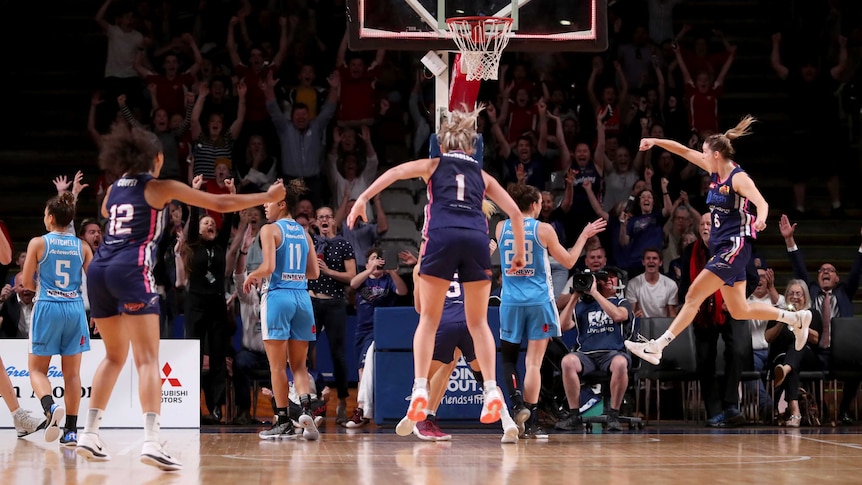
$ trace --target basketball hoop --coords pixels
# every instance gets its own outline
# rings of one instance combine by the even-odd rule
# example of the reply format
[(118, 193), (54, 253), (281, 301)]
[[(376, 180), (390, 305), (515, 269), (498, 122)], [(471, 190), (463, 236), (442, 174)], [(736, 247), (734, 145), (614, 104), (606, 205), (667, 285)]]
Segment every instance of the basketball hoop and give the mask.
[(454, 35), (454, 40), (461, 53), (462, 70), (468, 81), (479, 80), (494, 80), (498, 79), (499, 64), (502, 52), (508, 44), (513, 23), (513, 19), (508, 17), (495, 17), (476, 16), (472, 17), (460, 17), (450, 18), (446, 20), (449, 29)]

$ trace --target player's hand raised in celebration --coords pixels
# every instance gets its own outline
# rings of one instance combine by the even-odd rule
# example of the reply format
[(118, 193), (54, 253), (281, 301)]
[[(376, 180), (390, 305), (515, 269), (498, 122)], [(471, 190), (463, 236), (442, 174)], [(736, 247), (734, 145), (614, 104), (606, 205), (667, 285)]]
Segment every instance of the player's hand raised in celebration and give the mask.
[(645, 151), (649, 150), (653, 148), (655, 144), (655, 139), (651, 138), (644, 138), (640, 140), (639, 150), (641, 151)]

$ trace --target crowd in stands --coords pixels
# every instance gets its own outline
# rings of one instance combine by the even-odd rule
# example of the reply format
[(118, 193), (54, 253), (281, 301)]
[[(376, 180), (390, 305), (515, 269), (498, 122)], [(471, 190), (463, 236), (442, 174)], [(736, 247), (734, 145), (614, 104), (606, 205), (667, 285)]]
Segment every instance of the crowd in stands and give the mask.
[[(382, 169), (428, 153), (428, 137), (434, 126), (434, 90), (415, 53), (399, 51), (351, 52), (347, 46), (345, 0), (200, 2), (105, 1), (94, 16), (108, 40), (103, 84), (92, 97), (88, 128), (95, 144), (117, 123), (147, 127), (162, 141), (165, 159), (161, 175), (213, 193), (265, 191), (276, 179), (303, 179), (310, 191), (293, 216), (313, 235), (322, 276), (309, 283), (317, 329), (327, 334), (334, 365), (333, 382), (328, 383), (310, 366), (322, 396), (331, 384), (339, 400), (334, 414), (340, 423), (365, 424), (361, 412), (347, 419), (346, 318), (376, 305), (411, 304), (409, 272), (417, 254), (425, 200), (422, 181), (398, 185), (369, 202), (370, 222), (349, 229), (344, 220), (356, 199)], [(663, 149), (638, 150), (641, 137), (669, 137), (699, 151), (703, 138), (729, 128), (722, 117), (721, 100), (738, 51), (722, 32), (673, 23), (672, 8), (682, 0), (650, 0), (646, 3), (618, 1), (610, 9), (610, 49), (602, 54), (548, 53), (535, 57), (504, 53), (498, 82), (484, 82), (479, 100), (487, 105), (480, 117), (485, 169), (503, 184), (529, 184), (542, 191), (541, 220), (553, 226), (561, 243), (570, 248), (589, 221), (607, 219), (607, 231), (591, 239), (575, 271), (615, 267), (635, 318), (675, 316), (693, 276), (703, 266), (711, 224), (706, 203), (709, 175)], [(791, 97), (787, 104), (795, 131), (789, 137), (819, 143), (788, 143), (794, 201), (780, 227), (798, 280), (779, 282), (763, 257), (754, 258), (748, 287), (751, 298), (781, 306), (791, 302), (816, 308), (822, 317), (820, 335), (801, 356), (789, 356), (786, 330), (772, 322), (749, 322), (757, 367), (787, 375), (788, 426), (799, 425), (795, 372), (828, 365), (829, 318), (850, 315), (862, 268), (862, 247), (849, 276), (840, 279), (833, 264), (823, 263), (811, 278), (793, 237), (794, 223), (807, 215), (805, 192), (813, 159), (826, 179), (835, 218), (843, 215), (837, 177), (850, 147), (842, 131), (836, 87), (856, 75), (848, 69), (851, 30), (833, 17), (854, 12), (832, 9), (799, 18), (772, 36), (771, 66)], [(254, 369), (268, 369), (259, 331), (259, 301), (239, 291), (242, 273), (257, 268), (263, 257), (255, 238), (266, 218), (260, 208), (224, 215), (171, 203), (156, 273), (162, 296), (163, 335), (170, 336), (174, 319), (183, 314), (185, 337), (205, 341), (207, 378), (203, 383), (209, 423), (224, 422), (225, 375), (232, 374), (238, 396), (237, 424), (250, 424), (249, 377)], [(706, 411), (713, 426), (740, 425), (735, 409), (741, 363), (732, 350), (740, 335), (717, 294), (705, 303), (695, 325)], [(26, 337), (32, 295), (13, 279), (0, 293), (3, 337)], [(552, 260), (558, 309), (572, 311), (572, 273)], [(101, 241), (100, 214), (79, 214), (78, 235), (96, 249)], [(715, 378), (716, 342), (720, 335), (729, 350), (722, 388)], [(116, 174), (105, 173), (93, 187), (100, 203)], [(773, 405), (761, 383), (764, 413), (771, 418)], [(838, 415), (850, 423), (849, 400), (845, 398)], [(232, 348), (231, 337), (242, 333), (241, 349)]]

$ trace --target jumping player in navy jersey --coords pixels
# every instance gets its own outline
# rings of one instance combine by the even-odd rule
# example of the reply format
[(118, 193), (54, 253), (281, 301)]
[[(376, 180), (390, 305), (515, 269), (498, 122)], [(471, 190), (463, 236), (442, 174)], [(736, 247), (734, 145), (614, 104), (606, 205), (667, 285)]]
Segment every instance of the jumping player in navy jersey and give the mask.
[[(452, 436), (441, 431), (437, 424), (436, 413), (446, 392), (451, 374), (462, 354), (469, 366), (478, 386), (485, 390), (485, 381), (476, 359), (473, 342), (466, 321), (464, 309), (464, 290), (457, 273), (453, 277), (447, 292), (439, 326), (436, 333), (432, 361), (429, 373), (429, 402), (425, 420), (415, 423), (406, 417), (401, 420), (396, 428), (396, 433), (403, 436), (412, 433), (422, 440), (429, 441), (450, 441)], [(504, 406), (500, 411), (500, 415), (503, 432), (501, 443), (518, 443), (519, 428)], [(418, 260), (413, 272), (414, 290), (414, 306), (417, 312), (421, 314), (421, 296), (423, 288), (420, 276), (421, 262)], [(489, 215), (495, 211), (491, 203), (486, 203), (482, 209)], [(495, 241), (489, 240), (489, 253), (493, 253), (497, 247)]]
[[(438, 135), (443, 155), (439, 158), (425, 159), (407, 162), (385, 172), (358, 198), (346, 220), (351, 228), (359, 217), (366, 221), (365, 206), (371, 198), (397, 180), (421, 177), (428, 182), (428, 202), (426, 209), (424, 235), (427, 241), (424, 247), (421, 274), (423, 288), (420, 321), (414, 336), (414, 385), (407, 416), (412, 422), (425, 420), (428, 402), (427, 377), (433, 351), (433, 343), (452, 275), (458, 273), (465, 289), (465, 314), (481, 369), (496, 369), (496, 352), (494, 340), (487, 323), (487, 309), (490, 290), (491, 261), (488, 252), (488, 224), (481, 208), (485, 194), (513, 219), (514, 238), (512, 272), (524, 267), (525, 259), (523, 219), (515, 203), (498, 183), (481, 169), (480, 163), (470, 156), (476, 135), (477, 110), (472, 112), (454, 111), (441, 126)], [(494, 380), (486, 380), (484, 403), (480, 419), (485, 424), (500, 420), (500, 410), (504, 403)]]
[[(749, 133), (749, 126), (756, 120), (747, 115), (733, 128), (724, 133), (711, 135), (703, 143), (702, 153), (688, 148), (672, 140), (645, 138), (641, 140), (640, 150), (645, 151), (658, 146), (686, 159), (711, 174), (710, 188), (707, 200), (710, 210), (712, 225), (709, 243), (711, 256), (705, 267), (692, 283), (684, 304), (668, 330), (658, 339), (637, 342), (625, 341), (626, 346), (632, 353), (655, 365), (660, 362), (663, 349), (691, 323), (703, 301), (719, 289), (732, 317), (738, 320), (778, 320), (788, 325), (796, 337), (796, 350), (801, 350), (807, 340), (812, 315), (809, 310), (790, 312), (760, 303), (750, 303), (745, 300), (746, 268), (751, 255), (751, 241), (761, 231), (765, 229), (769, 206), (751, 179), (731, 158), (736, 154), (730, 142)], [(749, 200), (756, 208), (756, 217), (748, 211)]]
[(103, 139), (99, 159), (101, 168), (120, 177), (109, 187), (102, 205), (102, 215), (108, 219), (106, 235), (89, 268), (87, 282), (91, 311), (105, 346), (106, 356), (96, 371), (85, 430), (78, 437), (77, 453), (86, 459), (94, 461), (106, 461), (110, 459), (98, 435), (102, 418), (118, 376), (126, 362), (131, 343), (139, 382), (138, 392), (144, 417), (144, 440), (140, 462), (168, 471), (182, 469), (182, 464), (164, 450), (159, 440), (161, 393), (161, 379), (159, 367), (159, 299), (152, 273), (157, 247), (165, 225), (164, 207), (173, 200), (223, 213), (235, 211), (285, 199), (285, 187), (278, 181), (265, 193), (240, 195), (230, 194), (216, 195), (197, 190), (177, 181), (157, 179), (164, 161), (160, 143), (154, 135), (142, 129), (118, 127)]
[[(82, 353), (90, 349), (89, 329), (81, 292), (82, 276), (93, 257), (90, 247), (73, 234), (66, 233), (66, 229), (75, 216), (75, 196), (67, 192), (50, 199), (45, 209), (44, 224), (49, 233), (30, 241), (22, 271), (22, 286), (37, 292), (30, 335), (29, 367), (31, 384), (36, 395), (40, 400), (48, 422), (44, 438), (50, 443), (61, 437), (61, 445), (73, 447), (77, 441), (77, 418), (81, 395), (73, 390), (81, 389), (80, 370)], [(47, 374), (53, 355), (60, 355), (65, 388), (71, 391), (64, 394), (65, 408), (54, 403), (51, 385)], [(65, 431), (61, 433), (60, 422), (66, 416)], [(33, 280), (38, 271), (38, 284)]]
[(263, 342), (270, 366), (277, 420), (270, 430), (263, 431), (258, 435), (263, 439), (289, 439), (298, 437), (288, 413), (289, 401), (289, 386), (284, 363), (289, 361), (302, 411), (298, 422), (303, 428), (303, 439), (316, 440), (319, 436), (310, 408), (311, 399), (309, 374), (306, 367), (309, 342), (316, 340), (313, 312), (307, 281), (318, 278), (320, 273), (314, 245), (310, 235), (290, 216), (301, 194), (306, 191), (301, 179), (289, 182), (285, 199), (263, 205), (267, 218), (272, 223), (261, 227), (260, 234), (263, 261), (257, 269), (248, 275), (243, 286), (244, 292), (249, 293), (255, 286), (261, 289), (261, 326)]
[[(500, 313), (501, 350), (504, 380), (509, 391), (516, 422), (522, 427), (528, 418), (522, 437), (544, 439), (549, 436), (538, 424), (538, 402), (541, 384), (540, 370), (549, 339), (561, 335), (559, 316), (556, 309), (549, 257), (550, 255), (569, 270), (574, 266), (589, 238), (603, 231), (607, 223), (604, 219), (599, 219), (587, 225), (572, 248), (567, 251), (560, 243), (552, 226), (536, 219), (541, 212), (542, 202), (541, 193), (534, 187), (522, 184), (511, 184), (507, 190), (520, 209), (524, 219), (527, 252), (526, 265), (517, 272), (508, 272), (511, 263), (513, 240), (510, 219), (499, 222), (495, 231), (500, 249), (503, 274)], [(526, 371), (524, 377), (522, 394), (517, 363), (521, 345), (524, 338), (528, 340), (525, 362)]]

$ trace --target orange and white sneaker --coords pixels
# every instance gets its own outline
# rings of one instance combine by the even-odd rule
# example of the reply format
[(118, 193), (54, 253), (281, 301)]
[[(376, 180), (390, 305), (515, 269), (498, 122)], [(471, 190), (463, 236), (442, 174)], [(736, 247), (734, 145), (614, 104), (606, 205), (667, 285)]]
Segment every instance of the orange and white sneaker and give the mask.
[(423, 388), (414, 388), (412, 392), (411, 399), (406, 416), (410, 421), (417, 422), (425, 420), (426, 416), (426, 410), (428, 406), (428, 398), (429, 400), (427, 389)]
[(485, 424), (491, 424), (500, 420), (501, 410), (505, 404), (503, 399), (496, 387), (485, 391), (484, 396), (484, 401), (482, 411), (480, 417), (480, 421)]

